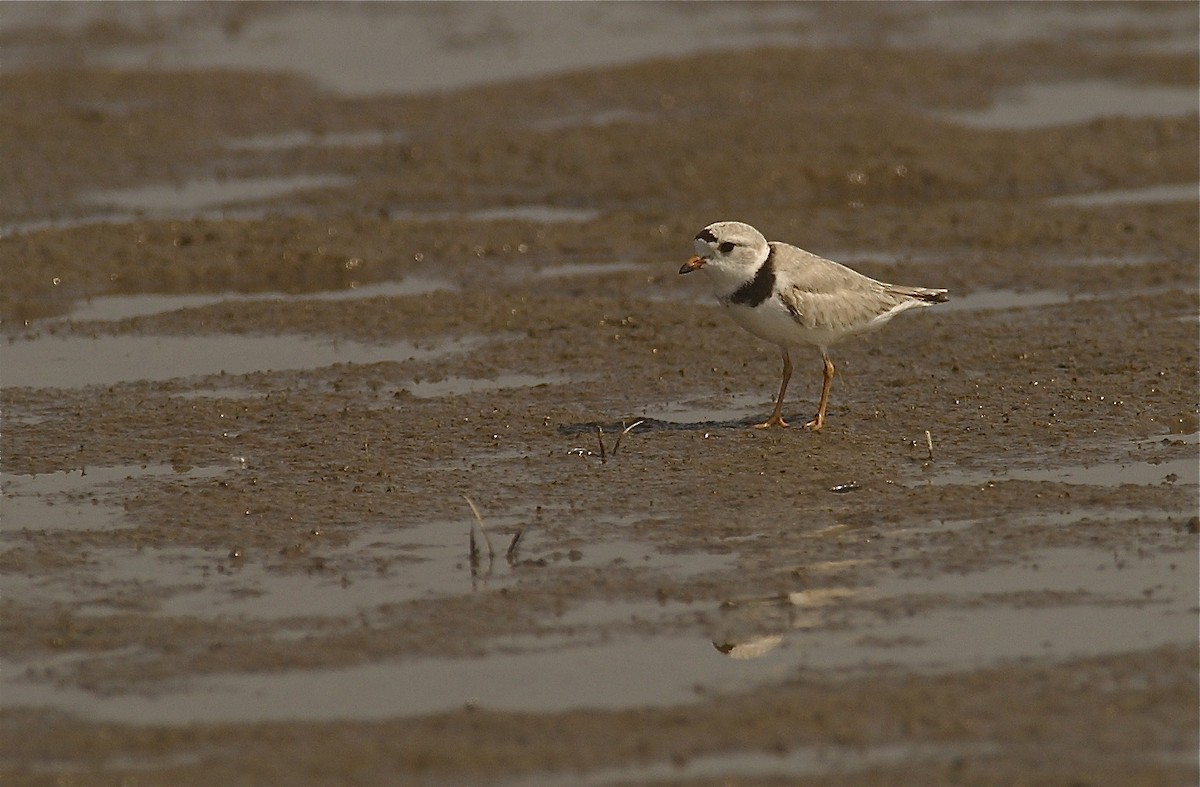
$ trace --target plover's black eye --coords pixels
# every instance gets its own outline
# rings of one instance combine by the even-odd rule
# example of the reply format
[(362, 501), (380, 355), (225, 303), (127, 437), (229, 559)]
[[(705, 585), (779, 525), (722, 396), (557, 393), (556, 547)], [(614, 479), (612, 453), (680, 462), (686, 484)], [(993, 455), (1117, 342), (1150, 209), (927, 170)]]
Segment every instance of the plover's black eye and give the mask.
[(735, 248), (735, 244), (727, 241), (720, 244), (718, 248), (723, 253), (729, 253)]

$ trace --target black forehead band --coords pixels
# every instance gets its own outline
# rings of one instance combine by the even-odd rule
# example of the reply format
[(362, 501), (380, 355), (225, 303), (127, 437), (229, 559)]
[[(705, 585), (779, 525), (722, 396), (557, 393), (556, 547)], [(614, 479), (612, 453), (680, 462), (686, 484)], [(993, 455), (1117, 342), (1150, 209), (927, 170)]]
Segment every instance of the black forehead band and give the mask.
[(717, 239), (715, 235), (708, 229), (704, 229), (694, 237), (696, 240), (700, 240), (712, 243), (715, 243)]

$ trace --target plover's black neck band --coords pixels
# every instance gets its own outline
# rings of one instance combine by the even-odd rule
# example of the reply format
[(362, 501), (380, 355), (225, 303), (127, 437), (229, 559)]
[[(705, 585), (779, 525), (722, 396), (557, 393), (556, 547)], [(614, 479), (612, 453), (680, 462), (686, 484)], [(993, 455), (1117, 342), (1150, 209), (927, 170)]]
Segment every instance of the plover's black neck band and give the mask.
[(766, 301), (772, 296), (776, 277), (773, 258), (775, 250), (773, 246), (769, 246), (769, 252), (766, 258), (751, 280), (742, 285), (727, 298), (729, 303), (755, 307)]

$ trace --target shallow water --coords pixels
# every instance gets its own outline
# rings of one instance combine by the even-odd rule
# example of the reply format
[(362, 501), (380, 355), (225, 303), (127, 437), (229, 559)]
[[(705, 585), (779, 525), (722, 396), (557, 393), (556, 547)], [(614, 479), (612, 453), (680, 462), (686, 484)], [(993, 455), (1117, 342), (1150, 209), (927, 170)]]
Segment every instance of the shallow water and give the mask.
[[(373, 719), (425, 714), (469, 706), (530, 712), (678, 705), (788, 677), (797, 669), (845, 671), (891, 665), (919, 671), (962, 670), (1027, 658), (1065, 658), (1125, 652), (1194, 641), (1198, 631), (1192, 608), (1200, 573), (1190, 553), (1149, 557), (1078, 548), (1041, 551), (1016, 564), (960, 575), (882, 581), (854, 598), (888, 604), (851, 611), (851, 628), (822, 626), (822, 604), (806, 615), (791, 611), (791, 601), (748, 608), (760, 621), (778, 620), (779, 634), (750, 658), (734, 651), (734, 641), (720, 636), (711, 642), (695, 636), (618, 636), (576, 645), (570, 635), (509, 638), (493, 643), (491, 654), (480, 658), (419, 658), (332, 669), (212, 675), (151, 689), (145, 682), (138, 693), (99, 697), (79, 689), (62, 689), (21, 677), (22, 665), (16, 663), (3, 679), (6, 702), (12, 706), (41, 705), (112, 721), (171, 724), (281, 720)], [(234, 604), (231, 609), (259, 607), (275, 617), (282, 599), (316, 604), (314, 614), (331, 610), (328, 596), (338, 593), (334, 582), (295, 578), (278, 583), (279, 601), (256, 597)], [(624, 610), (620, 604), (597, 608), (607, 618), (670, 612), (641, 603)], [(166, 604), (175, 614), (209, 610), (204, 598)], [(934, 607), (895, 614), (893, 606), (935, 600)], [(130, 581), (146, 582), (146, 566), (128, 567)], [(567, 630), (595, 613), (567, 615)], [(179, 578), (188, 586), (199, 586), (201, 576)], [(831, 607), (845, 612), (845, 602), (833, 597)], [(1044, 593), (1056, 594), (1051, 603), (1035, 602)], [(459, 583), (465, 587), (470, 580), (460, 568)], [(431, 570), (421, 575), (430, 580), (443, 572)], [(745, 605), (727, 617), (747, 614)]]
[(400, 280), (353, 286), (345, 289), (292, 294), (286, 293), (233, 293), (178, 295), (151, 294), (100, 296), (79, 302), (63, 320), (84, 321), (114, 321), (230, 302), (279, 301), (285, 302), (354, 300), (375, 297), (392, 297), (409, 296), (457, 289), (453, 283), (440, 279), (416, 276), (410, 276)]
[[(127, 7), (117, 17), (135, 29), (168, 30), (171, 36), (78, 53), (89, 65), (126, 68), (195, 69), (225, 68), (300, 72), (337, 91), (350, 94), (406, 93), (438, 90), (694, 53), (777, 45), (853, 45), (971, 49), (988, 44), (1061, 39), (1119, 27), (1143, 33), (1145, 49), (1189, 52), (1196, 43), (1189, 33), (1195, 21), (1186, 4), (1149, 16), (1104, 3), (1066, 10), (1053, 3), (1015, 10), (1000, 4), (972, 4), (933, 15), (898, 4), (874, 21), (833, 29), (821, 24), (818, 8), (798, 3), (704, 4), (683, 12), (670, 4), (562, 5), (550, 13), (537, 6), (514, 3), (486, 6), (405, 4), (334, 9), (309, 3), (284, 13), (254, 13), (243, 17), (196, 13), (188, 6)], [(79, 30), (99, 16), (87, 3), (47, 10), (35, 4), (21, 4), (5, 11), (12, 27), (53, 23), (56, 27)], [(14, 67), (36, 62), (37, 52), (14, 46), (10, 58)], [(1104, 38), (1095, 38), (1093, 46), (1104, 46)]]
[[(1144, 485), (1176, 484), (1183, 485), (1200, 485), (1200, 459), (1195, 452), (1200, 434), (1191, 433), (1171, 442), (1192, 447), (1185, 455), (1166, 458), (1159, 456), (1148, 459), (1140, 459), (1128, 454), (1117, 460), (1099, 460), (1076, 464), (1043, 463), (1033, 466), (1018, 466), (987, 468), (939, 467), (929, 482), (936, 485), (951, 484), (979, 485), (1009, 480), (1036, 481), (1111, 487), (1125, 484)], [(1140, 449), (1157, 446), (1153, 440), (1132, 444)]]
[[(920, 671), (963, 670), (1019, 659), (1109, 654), (1193, 641), (1198, 629), (1192, 610), (1200, 569), (1191, 553), (1143, 554), (1116, 548), (1041, 549), (1009, 564), (961, 574), (909, 577), (884, 575), (871, 586), (804, 590), (782, 598), (736, 602), (712, 619), (710, 641), (694, 635), (609, 635), (598, 641), (590, 634), (596, 626), (634, 620), (650, 624), (700, 610), (694, 604), (643, 600), (592, 601), (569, 606), (546, 623), (547, 634), (496, 639), (485, 657), (405, 659), (359, 666), (245, 675), (217, 674), (101, 698), (81, 689), (61, 688), (25, 677), (20, 663), (5, 673), (4, 693), (9, 706), (40, 705), (104, 720), (176, 725), (197, 722), (395, 718), (470, 706), (533, 712), (682, 704), (784, 678), (799, 668), (841, 671), (889, 665)], [(223, 551), (182, 547), (93, 549), (84, 573), (52, 574), (20, 583), (26, 599), (80, 604), (83, 615), (107, 614), (121, 597), (140, 598), (151, 615), (270, 620), (354, 619), (385, 603), (475, 592), (480, 578), (469, 566), (465, 520), (402, 528), (369, 528), (342, 547), (321, 552), (330, 563), (387, 566), (383, 569), (287, 573)], [(211, 478), (234, 467), (182, 468), (129, 465), (8, 479), (4, 520), (28, 528), (108, 529), (117, 525), (122, 512), (96, 495), (97, 491), (132, 479), (150, 477)], [(619, 537), (586, 544), (570, 560), (577, 567), (617, 565), (679, 577), (734, 569), (730, 554), (671, 554)], [(489, 517), (493, 538), (503, 541), (520, 518)], [(514, 580), (503, 565), (481, 577), (492, 591)], [(1066, 527), (1087, 519), (1086, 511), (1056, 514)], [(537, 554), (539, 534), (532, 531), (521, 550)], [(1156, 474), (1177, 469), (1175, 461), (1153, 465)], [(1101, 508), (1093, 514), (1108, 518), (1116, 512)], [(1106, 474), (1085, 481), (1109, 484)], [(716, 757), (712, 767), (735, 767)]]
[(136, 187), (92, 192), (82, 195), (80, 203), (127, 211), (137, 216), (161, 217), (190, 216), (199, 211), (217, 206), (262, 202), (303, 191), (346, 186), (354, 181), (350, 178), (333, 175), (292, 175), (294, 176), (233, 178), (222, 179), (204, 178), (188, 180), (178, 184), (154, 184)]
[(1158, 484), (1167, 483), (1196, 484), (1200, 479), (1200, 465), (1195, 455), (1160, 461), (1144, 461), (1128, 460), (1059, 467), (1023, 467), (988, 470), (949, 469), (939, 472), (932, 482), (936, 484), (966, 484), (975, 485), (1008, 480), (1041, 481), (1106, 486), (1118, 486), (1124, 484)]
[(936, 307), (940, 311), (1000, 310), (1024, 308), (1032, 308), (1057, 305), (1071, 302), (1087, 297), (1049, 290), (1020, 291), (1004, 289), (980, 290), (963, 295), (956, 296), (952, 293), (949, 301)]
[[(46, 230), (62, 230), (80, 227), (110, 224), (119, 225), (132, 223), (146, 217), (147, 213), (135, 211), (119, 211), (92, 209), (85, 206), (71, 209), (68, 215), (0, 225), (0, 238), (38, 232)], [(203, 209), (193, 208), (175, 213), (155, 213), (151, 218), (164, 219), (229, 220), (260, 220), (269, 212), (284, 214), (288, 212), (286, 206), (281, 204), (264, 204), (257, 206), (244, 206)], [(86, 211), (86, 215), (74, 215), (80, 208)]]
[(134, 187), (91, 191), (80, 195), (72, 212), (83, 214), (32, 220), (0, 226), (0, 237), (32, 233), (50, 229), (64, 229), (99, 224), (126, 224), (145, 219), (258, 220), (268, 213), (283, 215), (295, 211), (286, 204), (286, 197), (302, 192), (349, 186), (354, 182), (352, 178), (335, 175), (294, 175), (224, 178), (199, 177), (176, 183), (153, 183)]
[(662, 762), (626, 768), (615, 768), (569, 778), (539, 775), (538, 784), (547, 787), (558, 785), (601, 785), (622, 784), (628, 781), (659, 781), (724, 778), (758, 779), (790, 777), (808, 775), (852, 773), (907, 762), (941, 762), (988, 755), (998, 750), (995, 745), (983, 744), (901, 744), (868, 746), (834, 745), (795, 748), (779, 753), (737, 751), (728, 753), (720, 752), (694, 757), (681, 762)]
[(221, 374), (234, 375), (270, 370), (274, 371), (319, 368), (336, 364), (366, 364), (428, 359), (471, 349), (482, 342), (478, 339), (459, 339), (420, 345), (398, 341), (376, 344), (291, 335), (275, 336), (250, 336), (224, 334), (207, 336), (45, 336), (0, 344), (0, 361), (3, 365), (4, 385), (16, 387), (67, 388), (135, 381), (154, 381)]
[(1050, 205), (1089, 206), (1147, 204), (1178, 202), (1200, 202), (1200, 184), (1189, 183), (1163, 184), (1134, 189), (1121, 189), (1055, 197), (1047, 201)]
[[(395, 7), (362, 6), (336, 9), (316, 3), (292, 9), (287, 13), (249, 14), (235, 36), (222, 29), (219, 18), (188, 18), (185, 9), (155, 9), (151, 14), (180, 30), (169, 48), (155, 42), (88, 53), (92, 63), (118, 67), (144, 67), (148, 61), (169, 69), (239, 68), (249, 70), (301, 72), (340, 92), (362, 94), (431, 91), (635, 61), (671, 53), (684, 54), (714, 47), (726, 49), (799, 40), (799, 33), (787, 28), (811, 18), (813, 12), (802, 5), (765, 6), (748, 10), (714, 4), (684, 14), (673, 8), (624, 4), (589, 6), (568, 4), (549, 13), (540, 6), (516, 3), (484, 7), (432, 4), (405, 4)], [(25, 15), (13, 17), (16, 25)]]
[[(1169, 643), (1184, 644), (1197, 634), (1197, 623), (1190, 611), (1200, 573), (1190, 552), (1144, 558), (1103, 549), (1065, 548), (1036, 552), (1015, 565), (962, 574), (946, 574), (931, 578), (886, 578), (859, 594), (857, 602), (884, 601), (876, 613), (849, 613), (857, 623), (845, 631), (818, 628), (819, 619), (796, 614), (788, 609), (750, 609), (749, 614), (780, 621), (782, 638), (769, 652), (771, 659), (785, 658), (811, 669), (840, 669), (891, 664), (914, 670), (958, 670), (1017, 659), (1088, 656), (1131, 651)], [(720, 639), (726, 647), (736, 640)], [(1039, 602), (1040, 594), (1055, 594)]]
[(274, 152), (313, 147), (368, 147), (407, 142), (410, 136), (400, 131), (366, 131), (321, 133), (305, 131), (293, 131), (276, 134), (260, 135), (229, 140), (225, 146), (230, 150), (237, 151)]
[(173, 468), (168, 465), (137, 465), (99, 466), (34, 475), (6, 473), (3, 478), (3, 495), (0, 499), (0, 520), (4, 532), (9, 534), (22, 530), (105, 530), (120, 526), (125, 512), (119, 507), (105, 501), (105, 495), (117, 484), (133, 479), (168, 476), (177, 479), (196, 479), (213, 478), (240, 467), (241, 463), (231, 458), (229, 466), (187, 467)]
[(493, 221), (524, 221), (550, 223), (581, 223), (596, 219), (601, 213), (597, 210), (589, 208), (546, 205), (519, 205), (488, 208), (462, 212), (421, 212), (403, 211), (392, 213), (393, 218), (414, 221), (435, 221), (439, 222), (453, 220), (486, 222)]
[[(179, 725), (197, 722), (285, 720), (374, 719), (427, 714), (471, 705), (531, 712), (578, 707), (609, 708), (682, 703), (696, 698), (693, 681), (702, 676), (711, 684), (744, 685), (741, 665), (722, 656), (706, 643), (691, 637), (648, 642), (637, 640), (562, 649), (555, 647), (515, 655), (500, 654), (480, 659), (419, 659), (326, 670), (218, 675), (190, 681), (185, 691), (169, 690), (151, 696), (128, 694), (100, 698), (78, 689), (57, 689), (41, 684), (10, 679), (2, 681), (7, 706), (43, 705), (112, 721)], [(679, 673), (680, 658), (690, 663), (687, 674)]]
[(454, 376), (438, 380), (412, 382), (404, 384), (401, 388), (417, 398), (433, 398), (464, 395), (484, 391), (489, 391), (512, 388), (527, 388), (545, 385), (557, 385), (573, 382), (580, 383), (584, 382), (581, 378), (563, 375), (504, 373), (486, 378), (473, 378)]
[(1197, 111), (1196, 94), (1194, 88), (1128, 83), (1115, 81), (1087, 80), (1085, 81), (1029, 85), (1002, 97), (986, 109), (965, 112), (939, 113), (948, 120), (977, 128), (1012, 130), (1028, 129), (1088, 121), (1104, 117), (1165, 117), (1189, 115)]
[[(644, 405), (635, 412), (639, 416), (676, 425), (712, 424), (714, 429), (721, 425), (740, 423), (749, 419), (765, 419), (774, 402), (763, 393), (743, 392), (716, 397), (705, 397), (684, 401)], [(655, 428), (652, 422), (648, 428)]]

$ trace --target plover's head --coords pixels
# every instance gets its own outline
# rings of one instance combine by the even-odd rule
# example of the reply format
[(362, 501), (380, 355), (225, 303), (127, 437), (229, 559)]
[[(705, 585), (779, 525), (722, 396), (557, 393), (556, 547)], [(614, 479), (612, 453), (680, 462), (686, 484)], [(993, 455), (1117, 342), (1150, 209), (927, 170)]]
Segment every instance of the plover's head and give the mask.
[(695, 236), (694, 243), (696, 255), (690, 258), (680, 269), (681, 274), (704, 268), (709, 273), (723, 279), (739, 280), (750, 279), (769, 254), (768, 244), (764, 236), (752, 226), (741, 222), (728, 221), (710, 224)]

